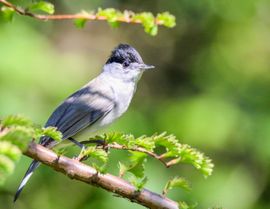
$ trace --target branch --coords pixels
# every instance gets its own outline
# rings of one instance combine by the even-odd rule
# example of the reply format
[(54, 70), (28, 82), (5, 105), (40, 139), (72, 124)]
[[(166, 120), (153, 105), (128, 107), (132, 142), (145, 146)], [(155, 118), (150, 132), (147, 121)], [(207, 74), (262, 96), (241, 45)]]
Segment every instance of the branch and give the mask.
[[(7, 7), (11, 8), (17, 13), (24, 16), (28, 16), (39, 20), (61, 20), (76, 19), (95, 20), (104, 20), (102, 21), (108, 20), (108, 17), (99, 15), (91, 14), (72, 14), (52, 15), (44, 15), (31, 13), (24, 9), (16, 6), (9, 2), (5, 0), (0, 0), (0, 4), (1, 3)], [(118, 17), (114, 20), (117, 22), (133, 23), (137, 24), (141, 24), (142, 22), (141, 20), (137, 19), (133, 19), (131, 15), (126, 15), (123, 17)], [(161, 21), (155, 20), (155, 24), (158, 25), (163, 25), (163, 21)]]
[(122, 145), (115, 143), (113, 144), (108, 144), (107, 147), (109, 148), (121, 150), (127, 150), (141, 152), (146, 154), (158, 160), (162, 163), (167, 167), (168, 167), (172, 166), (170, 164), (169, 166), (167, 162), (163, 160), (162, 156), (160, 156), (143, 148), (139, 147), (134, 147), (130, 148), (123, 145)]
[(178, 209), (179, 207), (177, 203), (163, 196), (150, 191), (146, 189), (142, 189), (141, 191), (137, 191), (135, 187), (128, 182), (118, 177), (108, 174), (102, 174), (98, 173), (95, 169), (87, 165), (73, 159), (68, 158), (64, 156), (57, 156), (57, 154), (50, 150), (38, 144), (31, 142), (28, 147), (24, 154), (49, 166), (53, 168), (57, 171), (67, 175), (72, 179), (75, 179), (92, 185), (98, 187), (100, 187), (110, 192), (114, 193), (131, 201), (152, 209)]

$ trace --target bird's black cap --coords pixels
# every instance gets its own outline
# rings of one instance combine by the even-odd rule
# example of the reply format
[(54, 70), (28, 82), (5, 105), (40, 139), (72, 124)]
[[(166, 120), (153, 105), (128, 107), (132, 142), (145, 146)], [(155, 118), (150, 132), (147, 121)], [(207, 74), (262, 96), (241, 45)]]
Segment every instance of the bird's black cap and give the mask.
[(116, 63), (128, 65), (131, 63), (137, 63), (142, 64), (144, 63), (141, 57), (137, 51), (134, 48), (127, 44), (120, 44), (112, 51), (111, 55), (107, 61), (106, 64), (114, 63), (114, 62)]

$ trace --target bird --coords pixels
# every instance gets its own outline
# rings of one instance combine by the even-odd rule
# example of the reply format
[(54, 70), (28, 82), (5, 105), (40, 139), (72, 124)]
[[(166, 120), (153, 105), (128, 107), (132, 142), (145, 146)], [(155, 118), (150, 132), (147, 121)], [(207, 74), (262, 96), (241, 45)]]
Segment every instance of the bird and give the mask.
[[(94, 133), (110, 124), (121, 116), (128, 108), (136, 90), (138, 82), (145, 71), (154, 68), (154, 66), (145, 64), (137, 50), (128, 44), (120, 44), (112, 50), (111, 54), (104, 65), (100, 74), (74, 93), (65, 99), (53, 112), (47, 121), (44, 127), (56, 127), (56, 129), (62, 133), (62, 139), (60, 143), (47, 136), (42, 136), (39, 141), (39, 144), (51, 149), (57, 145), (57, 144), (69, 141), (74, 143), (82, 148), (82, 144), (80, 142), (89, 138), (89, 135)], [(33, 160), (26, 172), (14, 196), (14, 201), (15, 203), (24, 187), (34, 172), (39, 167), (40, 162), (36, 160)]]

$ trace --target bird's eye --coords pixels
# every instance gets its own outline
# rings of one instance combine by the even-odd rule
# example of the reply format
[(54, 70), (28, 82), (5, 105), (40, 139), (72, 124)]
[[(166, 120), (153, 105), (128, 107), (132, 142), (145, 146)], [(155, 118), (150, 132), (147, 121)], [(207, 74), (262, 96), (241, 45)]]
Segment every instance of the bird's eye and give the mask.
[(123, 67), (125, 67), (125, 68), (129, 66), (130, 63), (128, 61), (124, 61), (123, 63)]

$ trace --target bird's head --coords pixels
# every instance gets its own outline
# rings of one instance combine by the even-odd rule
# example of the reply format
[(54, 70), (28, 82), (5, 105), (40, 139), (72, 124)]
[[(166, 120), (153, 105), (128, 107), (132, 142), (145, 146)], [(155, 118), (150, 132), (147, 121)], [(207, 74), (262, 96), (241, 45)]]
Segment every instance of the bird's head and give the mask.
[(127, 44), (120, 44), (113, 50), (111, 54), (104, 67), (104, 71), (107, 72), (113, 76), (120, 79), (134, 81), (138, 81), (144, 71), (150, 69), (154, 68), (154, 66), (150, 65), (146, 65), (143, 61), (140, 55), (134, 48)]

